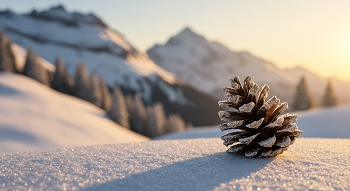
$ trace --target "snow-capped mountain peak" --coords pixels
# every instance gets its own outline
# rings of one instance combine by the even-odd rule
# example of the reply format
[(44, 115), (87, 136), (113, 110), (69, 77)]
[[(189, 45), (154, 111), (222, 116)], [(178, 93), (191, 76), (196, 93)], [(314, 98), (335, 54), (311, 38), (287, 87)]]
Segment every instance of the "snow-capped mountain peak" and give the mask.
[[(270, 95), (277, 95), (282, 101), (286, 101), (292, 103), (295, 92), (295, 87), (299, 80), (301, 75), (305, 75), (310, 84), (310, 89), (319, 103), (323, 95), (326, 80), (316, 75), (301, 67), (293, 69), (282, 69), (271, 63), (265, 60), (255, 56), (248, 52), (238, 52), (232, 51), (220, 43), (208, 41), (205, 37), (197, 34), (189, 28), (186, 28), (172, 38), (166, 43), (162, 45), (156, 45), (147, 51), (148, 55), (161, 67), (175, 74), (181, 79), (199, 90), (210, 94), (219, 99), (224, 98), (220, 88), (229, 84), (227, 80), (237, 75), (244, 79), (247, 75), (252, 76), (255, 82), (261, 86), (265, 84), (269, 85), (271, 89)], [(344, 86), (350, 82), (336, 81), (335, 88), (340, 98), (341, 102), (349, 102), (348, 92)]]
[(63, 5), (58, 5), (53, 7), (52, 7), (47, 10), (39, 11), (33, 10), (31, 13), (27, 14), (28, 16), (35, 17), (35, 18), (50, 21), (59, 22), (68, 26), (72, 26), (79, 27), (80, 24), (91, 24), (98, 25), (102, 27), (107, 27), (107, 25), (99, 18), (92, 13), (84, 14), (83, 14), (76, 12), (69, 13), (65, 8)]
[[(162, 102), (167, 113), (179, 113), (187, 122), (191, 122), (195, 125), (203, 125), (214, 124), (218, 122), (217, 116), (208, 113), (217, 113), (216, 101), (208, 96), (188, 86), (182, 82), (171, 73), (158, 66), (144, 53), (139, 51), (128, 42), (125, 37), (108, 26), (101, 19), (90, 13), (84, 14), (77, 12), (69, 12), (62, 6), (57, 6), (46, 10), (32, 11), (27, 14), (17, 14), (10, 11), (0, 11), (0, 30), (3, 30), (12, 41), (25, 49), (31, 48), (40, 56), (52, 64), (57, 56), (61, 57), (70, 74), (74, 76), (77, 63), (83, 61), (86, 65), (89, 72), (93, 72), (104, 78), (107, 84), (111, 87), (117, 84), (127, 93), (140, 95), (147, 104), (151, 104), (155, 102)], [(212, 115), (212, 117), (203, 117)], [(208, 102), (209, 104), (203, 105)]]
[[(220, 88), (228, 84), (229, 79), (236, 75), (243, 77), (250, 75), (260, 84), (270, 84), (273, 93), (277, 95), (283, 100), (291, 101), (288, 96), (293, 93), (293, 84), (290, 80), (290, 75), (278, 70), (274, 65), (259, 58), (255, 57), (247, 52), (234, 52), (230, 50), (223, 45), (217, 42), (210, 42), (205, 37), (198, 35), (189, 28), (185, 29), (170, 39), (166, 44), (156, 46), (147, 51), (148, 55), (160, 66), (169, 71), (175, 74), (181, 79), (202, 91), (210, 94), (220, 99), (224, 98)], [(282, 92), (280, 87), (282, 87)]]

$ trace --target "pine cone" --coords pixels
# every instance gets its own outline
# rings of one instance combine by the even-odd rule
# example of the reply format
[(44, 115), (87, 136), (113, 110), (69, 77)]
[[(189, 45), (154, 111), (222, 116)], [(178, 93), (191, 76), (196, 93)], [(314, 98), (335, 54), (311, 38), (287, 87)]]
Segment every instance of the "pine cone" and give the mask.
[(275, 96), (266, 101), (270, 88), (266, 85), (263, 86), (261, 91), (257, 97), (259, 86), (253, 82), (251, 77), (249, 76), (244, 80), (244, 84), (241, 84), (239, 77), (235, 76), (234, 79), (230, 79), (231, 85), (230, 87), (224, 87), (223, 92), (226, 92), (227, 100), (219, 101), (219, 107), (229, 107), (233, 110), (219, 111), (219, 116), (222, 121), (227, 122), (220, 125), (219, 128), (222, 131), (230, 130), (230, 132), (221, 137), (225, 146), (233, 145), (226, 151), (229, 153), (234, 153), (248, 157), (265, 157), (276, 156), (284, 152), (303, 132), (299, 130), (296, 124), (297, 118), (297, 114), (287, 114), (280, 116), (279, 115), (288, 109), (288, 102), (280, 103), (280, 100)]

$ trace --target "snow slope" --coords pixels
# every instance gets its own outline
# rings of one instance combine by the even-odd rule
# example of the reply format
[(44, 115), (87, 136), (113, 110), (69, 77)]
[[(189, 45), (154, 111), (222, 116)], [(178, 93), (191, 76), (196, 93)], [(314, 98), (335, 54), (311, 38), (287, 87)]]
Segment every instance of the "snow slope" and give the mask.
[(246, 158), (225, 153), (226, 147), (222, 145), (221, 140), (217, 139), (195, 139), (189, 140), (155, 141), (140, 143), (131, 143), (46, 150), (40, 151), (23, 152), (18, 154), (8, 154), (0, 156), (0, 186), (2, 190), (134, 190), (150, 190), (154, 191), (161, 190), (350, 190), (350, 139), (317, 139), (301, 138), (283, 154), (274, 158)]
[(21, 75), (0, 73), (0, 153), (9, 152), (13, 152), (36, 149), (55, 148), (78, 146), (100, 144), (126, 142), (136, 142), (149, 140), (149, 139), (124, 128), (107, 119), (104, 111), (89, 103), (67, 95), (59, 93), (31, 79)]
[[(223, 99), (222, 87), (229, 85), (228, 80), (236, 75), (240, 76), (243, 80), (248, 75), (252, 76), (254, 82), (261, 86), (267, 84), (270, 86), (272, 95), (277, 95), (281, 100), (289, 102), (293, 101), (293, 97), (295, 93), (295, 86), (299, 81), (302, 73), (310, 82), (312, 93), (315, 95), (319, 103), (324, 93), (326, 80), (309, 72), (292, 72), (296, 70), (284, 70), (269, 62), (255, 56), (247, 52), (235, 52), (230, 50), (222, 44), (215, 42), (211, 42), (194, 32), (190, 28), (186, 28), (172, 38), (165, 44), (161, 45), (156, 45), (147, 51), (148, 55), (161, 67), (175, 74), (185, 82), (202, 91), (210, 94), (219, 99)], [(341, 102), (350, 102), (350, 90), (343, 87), (346, 83), (350, 87), (350, 82), (341, 81), (341, 85), (335, 87)]]
[[(20, 46), (16, 44), (12, 44), (12, 47), (11, 47), (14, 53), (16, 60), (16, 65), (19, 70), (22, 71), (24, 67), (27, 54), (27, 50), (24, 49)], [(55, 66), (46, 60), (41, 57), (38, 56), (37, 58), (39, 63), (47, 70), (51, 72), (54, 72), (55, 70)]]
[(103, 77), (111, 88), (116, 84), (120, 85), (124, 93), (137, 94), (142, 97), (147, 104), (151, 104), (157, 102), (162, 102), (167, 113), (177, 113), (188, 122), (197, 125), (211, 125), (217, 123), (217, 118), (211, 117), (217, 110), (216, 100), (209, 96), (185, 84), (174, 76), (172, 73), (166, 71), (153, 62), (146, 54), (137, 50), (126, 40), (124, 36), (109, 27), (99, 18), (92, 14), (83, 14), (76, 12), (68, 12), (63, 6), (57, 6), (47, 10), (37, 11), (33, 11), (27, 14), (17, 14), (10, 11), (0, 11), (0, 30), (4, 30), (11, 40), (25, 49), (30, 48), (34, 49), (37, 54), (52, 64), (57, 56), (60, 56), (70, 72), (74, 76), (77, 62), (83, 61), (86, 65), (89, 72), (94, 72)]
[[(350, 105), (344, 105), (346, 106), (332, 107), (321, 109), (317, 109), (301, 112), (295, 112), (299, 115), (297, 123), (300, 130), (304, 132), (302, 136), (303, 137), (328, 138), (350, 138), (350, 128), (348, 122), (350, 118)], [(202, 138), (221, 137), (224, 133), (219, 130), (216, 126), (212, 126), (208, 127), (200, 127), (193, 129), (188, 130), (184, 132), (168, 134), (157, 138), (159, 140), (182, 139)]]

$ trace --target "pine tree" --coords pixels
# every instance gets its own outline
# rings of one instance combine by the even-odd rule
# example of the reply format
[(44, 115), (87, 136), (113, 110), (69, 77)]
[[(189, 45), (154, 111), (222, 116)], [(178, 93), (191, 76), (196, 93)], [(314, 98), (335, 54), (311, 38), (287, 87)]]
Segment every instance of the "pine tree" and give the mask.
[(134, 107), (134, 97), (132, 95), (128, 95), (125, 97), (126, 101), (127, 111), (129, 115), (130, 118), (132, 111)]
[(100, 84), (100, 80), (98, 76), (94, 73), (92, 73), (89, 78), (89, 88), (88, 101), (101, 108), (102, 106), (102, 94)]
[(74, 90), (74, 95), (79, 98), (84, 100), (88, 100), (89, 98), (89, 80), (88, 73), (87, 71), (84, 63), (79, 63), (77, 66), (77, 67), (74, 80), (74, 87), (73, 92)]
[(153, 138), (164, 134), (165, 130), (164, 128), (166, 120), (165, 114), (163, 109), (163, 105), (161, 103), (157, 103), (152, 106), (147, 107), (148, 119), (146, 131), (146, 136)]
[(218, 115), (223, 122), (218, 128), (222, 131), (231, 131), (220, 138), (224, 141), (225, 146), (233, 145), (227, 150), (228, 153), (242, 155), (246, 157), (265, 157), (276, 156), (288, 149), (303, 132), (299, 130), (296, 124), (297, 118), (297, 114), (290, 114), (280, 115), (288, 109), (288, 102), (281, 103), (279, 99), (275, 96), (266, 101), (270, 88), (266, 85), (263, 86), (261, 91), (258, 94), (259, 86), (253, 82), (251, 77), (248, 75), (242, 84), (237, 76), (235, 78), (230, 80), (232, 86), (226, 87), (222, 90), (226, 93), (227, 100), (219, 101), (219, 107), (227, 107), (231, 110), (219, 111)]
[(12, 48), (12, 43), (3, 32), (0, 32), (0, 71), (9, 72), (17, 72), (16, 63), (15, 57)]
[(178, 114), (170, 114), (168, 118), (165, 125), (165, 133), (169, 133), (174, 132), (184, 131), (186, 128), (185, 122), (183, 120)]
[(9, 40), (8, 39), (8, 43), (6, 44), (7, 54), (8, 52), (8, 57), (10, 61), (11, 67), (11, 71), (14, 72), (18, 73), (17, 62), (15, 55), (12, 48), (13, 43)]
[(105, 82), (103, 79), (104, 78), (99, 78), (100, 84), (100, 89), (102, 97), (102, 99), (101, 108), (107, 111), (110, 109), (111, 103), (111, 95), (106, 83)]
[(294, 99), (293, 108), (295, 110), (306, 110), (311, 108), (314, 107), (314, 103), (309, 90), (308, 85), (305, 78), (306, 77), (302, 77), (297, 87), (296, 92)]
[(56, 90), (63, 93), (68, 94), (72, 94), (72, 80), (67, 70), (60, 57), (57, 57), (55, 61), (56, 70), (53, 76), (53, 80), (51, 82), (51, 87)]
[(132, 102), (133, 104), (131, 110), (129, 114), (130, 116), (130, 122), (131, 130), (144, 135), (146, 132), (146, 124), (147, 112), (144, 104), (142, 100), (139, 96), (135, 95), (133, 100), (127, 100), (127, 103), (130, 104), (132, 103), (128, 103), (128, 102)]
[(323, 106), (327, 107), (330, 106), (334, 106), (338, 105), (338, 100), (337, 95), (336, 97), (330, 78), (327, 83), (323, 100)]
[(126, 105), (125, 103), (125, 99), (123, 94), (118, 86), (115, 86), (112, 95), (112, 102), (111, 107), (108, 113), (113, 121), (126, 128), (129, 128), (129, 117), (127, 111)]
[(27, 76), (43, 84), (48, 85), (49, 85), (49, 79), (47, 70), (41, 65), (38, 61), (37, 55), (35, 54), (33, 50), (29, 49), (27, 52), (27, 55), (23, 71), (22, 73)]

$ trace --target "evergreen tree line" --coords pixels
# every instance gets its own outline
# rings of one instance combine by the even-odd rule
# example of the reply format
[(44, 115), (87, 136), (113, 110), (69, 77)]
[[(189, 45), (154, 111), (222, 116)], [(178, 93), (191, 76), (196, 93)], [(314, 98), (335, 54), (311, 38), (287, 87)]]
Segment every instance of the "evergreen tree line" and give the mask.
[[(315, 107), (315, 101), (312, 96), (309, 89), (308, 84), (305, 77), (303, 75), (300, 80), (299, 84), (298, 84), (296, 89), (296, 93), (294, 97), (294, 101), (292, 107), (293, 110), (305, 110), (310, 109)], [(333, 86), (330, 79), (329, 79), (326, 86), (325, 91), (323, 98), (322, 104), (324, 107), (335, 106), (339, 104), (338, 98), (337, 97), (334, 91)]]
[(186, 129), (185, 121), (177, 114), (171, 114), (166, 118), (162, 103), (156, 103), (153, 105), (146, 106), (140, 97), (136, 95), (135, 96), (129, 95), (125, 97), (118, 85), (115, 85), (111, 93), (104, 80), (95, 73), (89, 74), (84, 63), (78, 63), (74, 78), (70, 76), (60, 57), (57, 57), (55, 61), (56, 71), (52, 73), (45, 69), (38, 61), (38, 57), (33, 50), (28, 49), (24, 67), (22, 71), (18, 71), (16, 63), (15, 56), (11, 47), (12, 43), (4, 33), (0, 33), (0, 71), (5, 72), (10, 72), (22, 74), (50, 87), (55, 90), (63, 93), (68, 94), (87, 101), (105, 110), (110, 118), (115, 122), (122, 126), (138, 133), (152, 138), (158, 136), (168, 133), (179, 131)]

